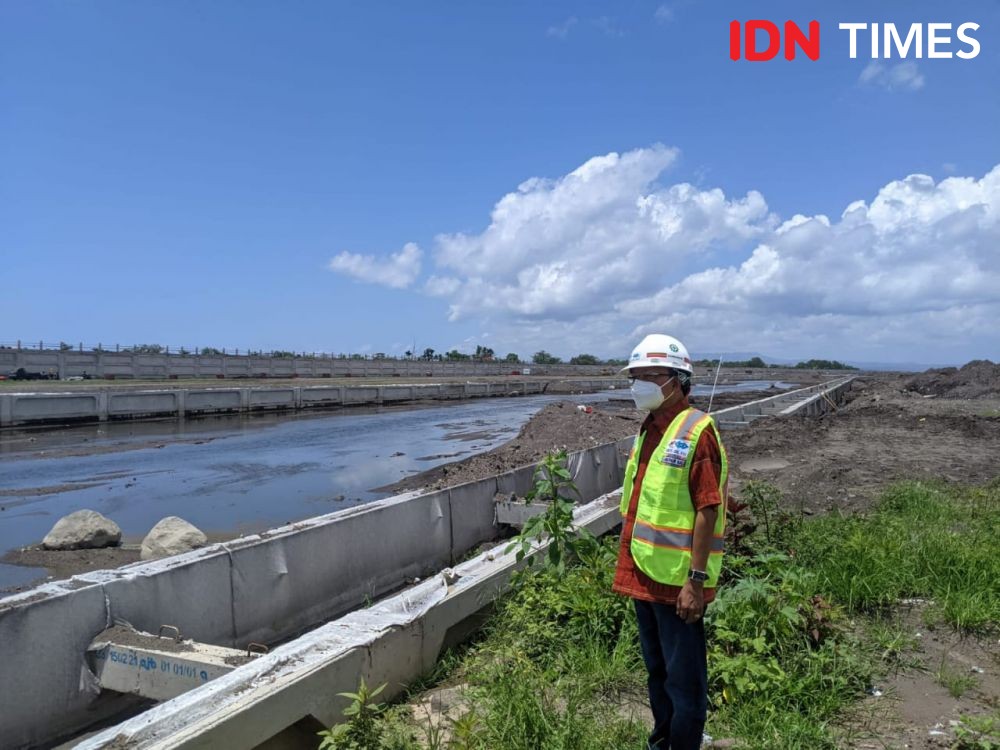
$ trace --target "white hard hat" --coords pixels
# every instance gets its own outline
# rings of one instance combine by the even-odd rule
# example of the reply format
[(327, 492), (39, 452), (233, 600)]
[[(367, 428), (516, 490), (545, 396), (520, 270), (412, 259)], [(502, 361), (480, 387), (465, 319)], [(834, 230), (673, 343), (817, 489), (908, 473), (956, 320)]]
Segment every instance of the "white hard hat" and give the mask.
[(693, 368), (687, 348), (676, 338), (662, 334), (649, 334), (633, 349), (628, 363), (622, 371), (646, 367), (663, 367), (693, 373)]

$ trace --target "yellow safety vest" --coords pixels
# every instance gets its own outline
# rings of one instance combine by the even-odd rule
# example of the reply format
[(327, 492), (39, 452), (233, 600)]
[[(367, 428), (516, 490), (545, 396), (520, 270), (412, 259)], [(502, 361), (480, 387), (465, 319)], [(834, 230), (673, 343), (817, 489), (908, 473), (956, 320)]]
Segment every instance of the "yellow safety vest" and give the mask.
[[(726, 486), (728, 475), (727, 456), (713, 419), (708, 414), (689, 407), (675, 417), (652, 453), (641, 486), (630, 549), (637, 567), (653, 580), (668, 585), (683, 586), (691, 564), (691, 551), (696, 513), (689, 490), (690, 469), (702, 431), (709, 427), (716, 432), (721, 456), (720, 491), (723, 501), (718, 513), (707, 568), (708, 577), (705, 587), (716, 587), (721, 569), (726, 518)], [(636, 439), (626, 467), (621, 505), (622, 516), (627, 515), (645, 432), (641, 432)]]

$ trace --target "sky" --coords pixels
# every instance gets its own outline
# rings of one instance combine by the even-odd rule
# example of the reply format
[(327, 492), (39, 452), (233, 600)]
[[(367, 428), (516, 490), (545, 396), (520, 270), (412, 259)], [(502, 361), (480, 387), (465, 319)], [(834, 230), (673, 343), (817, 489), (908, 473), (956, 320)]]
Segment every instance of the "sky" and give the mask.
[[(950, 364), (1000, 356), (1000, 7), (996, 2), (701, 2), (345, 2), (1, 0), (0, 5), (0, 344), (19, 340), (362, 353), (491, 348), (498, 354), (625, 357), (646, 332), (669, 333), (699, 354), (757, 353), (776, 358)], [(974, 21), (981, 52), (973, 59), (872, 59), (865, 31), (852, 60), (841, 22), (952, 23), (952, 50), (968, 49), (953, 37), (958, 24)], [(729, 58), (729, 21), (753, 18), (821, 25), (821, 57), (753, 63)]]

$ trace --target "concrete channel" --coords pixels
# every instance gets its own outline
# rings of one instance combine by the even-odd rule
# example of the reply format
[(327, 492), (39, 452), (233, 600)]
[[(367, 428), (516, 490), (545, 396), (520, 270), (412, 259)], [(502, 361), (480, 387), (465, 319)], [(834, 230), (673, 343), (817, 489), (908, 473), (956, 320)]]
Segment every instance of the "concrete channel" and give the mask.
[[(85, 655), (96, 635), (120, 622), (154, 634), (168, 624), (198, 643), (245, 650), (250, 642), (282, 644), (269, 653), (80, 743), (80, 748), (227, 748), (276, 747), (305, 726), (308, 731), (335, 722), (342, 708), (334, 694), (355, 688), (361, 675), (371, 684), (388, 683), (387, 698), (428, 669), (449, 640), (460, 636), (465, 621), (504, 590), (515, 563), (500, 546), (459, 563), (470, 550), (497, 538), (496, 499), (528, 491), (535, 467), (528, 466), (493, 477), (425, 494), (408, 493), (163, 560), (80, 575), (0, 599), (0, 706), (0, 734), (7, 748), (31, 747), (76, 731), (123, 710), (123, 697), (102, 688)], [(577, 509), (577, 522), (600, 534), (618, 525), (616, 498), (631, 438), (571, 454), (570, 468), (585, 504)], [(714, 413), (721, 426), (739, 427), (768, 413), (819, 413), (837, 407), (852, 378), (845, 378)], [(368, 609), (364, 603), (388, 597)]]
[[(177, 418), (214, 414), (236, 414), (266, 411), (294, 411), (310, 409), (395, 405), (426, 401), (441, 401), (543, 394), (553, 383), (545, 380), (508, 379), (494, 382), (434, 383), (375, 385), (357, 385), (151, 389), (115, 389), (0, 394), (0, 427), (154, 418)], [(593, 391), (613, 387), (627, 387), (627, 381), (620, 378), (583, 378), (558, 381), (561, 389)]]

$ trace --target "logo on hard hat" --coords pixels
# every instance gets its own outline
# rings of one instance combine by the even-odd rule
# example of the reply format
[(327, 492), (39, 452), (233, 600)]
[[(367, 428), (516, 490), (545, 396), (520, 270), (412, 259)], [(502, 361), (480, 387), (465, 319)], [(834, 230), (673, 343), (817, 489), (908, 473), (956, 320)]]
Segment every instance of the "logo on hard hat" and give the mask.
[(670, 344), (669, 349), (673, 352), (678, 352), (679, 350), (678, 346), (675, 344)]

